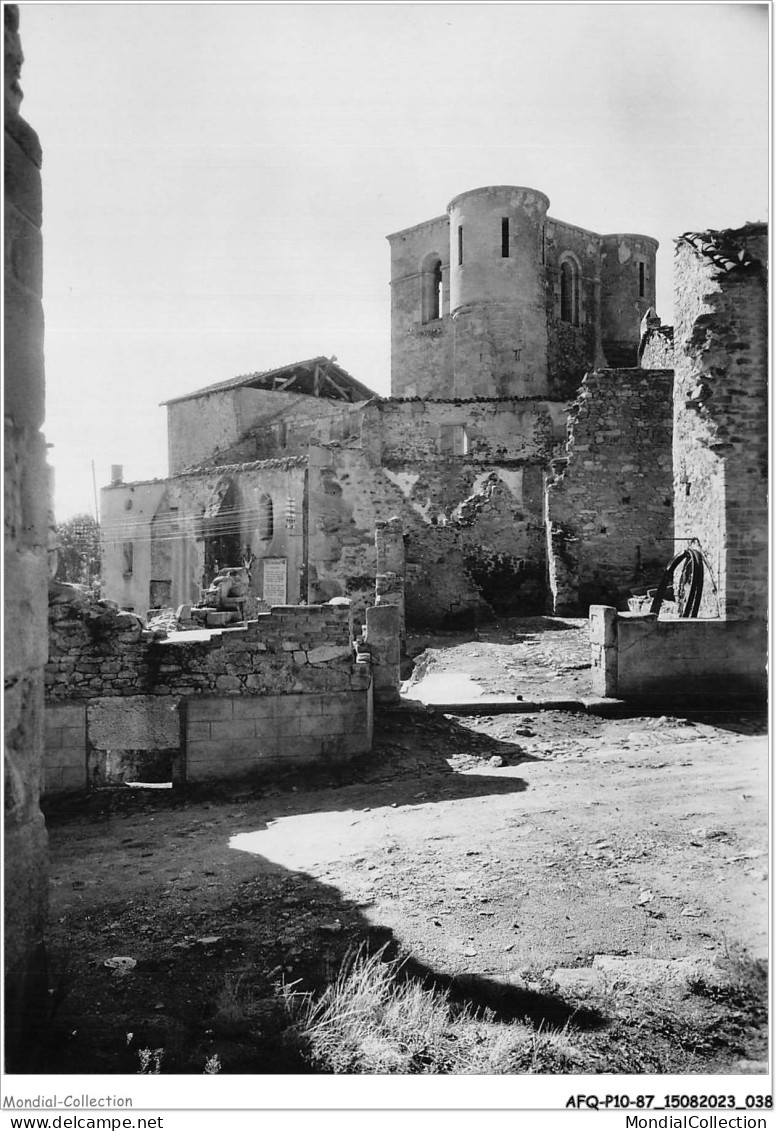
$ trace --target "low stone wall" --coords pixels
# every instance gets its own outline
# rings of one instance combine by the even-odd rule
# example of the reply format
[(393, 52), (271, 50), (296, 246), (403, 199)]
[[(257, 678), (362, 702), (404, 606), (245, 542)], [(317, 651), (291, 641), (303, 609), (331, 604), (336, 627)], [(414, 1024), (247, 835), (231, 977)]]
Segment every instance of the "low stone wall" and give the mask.
[(728, 621), (720, 619), (660, 619), (653, 614), (619, 613), (610, 606), (592, 606), (590, 610), (590, 630), (593, 692), (597, 695), (632, 700), (690, 705), (741, 704), (742, 698), (765, 701), (767, 686), (767, 629), (761, 621)]
[(280, 606), (241, 627), (219, 631), (205, 630), (156, 639), (136, 617), (90, 601), (74, 587), (52, 586), (50, 613), (50, 656), (45, 675), (47, 688), (47, 741), (44, 768), (46, 793), (98, 786), (127, 780), (156, 781), (226, 778), (286, 765), (343, 760), (372, 749), (372, 682), (368, 653), (356, 659), (349, 608), (334, 606)]

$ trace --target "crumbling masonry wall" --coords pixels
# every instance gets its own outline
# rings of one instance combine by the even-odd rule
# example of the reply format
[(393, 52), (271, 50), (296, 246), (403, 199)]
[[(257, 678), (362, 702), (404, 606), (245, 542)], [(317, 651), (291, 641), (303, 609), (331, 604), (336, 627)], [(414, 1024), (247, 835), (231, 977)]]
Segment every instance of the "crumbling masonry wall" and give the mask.
[(673, 513), (671, 482), (672, 450), (672, 374), (670, 370), (609, 369), (593, 371), (584, 378), (578, 398), (570, 412), (566, 456), (554, 462), (554, 476), (547, 485), (547, 522), (549, 575), (554, 611), (560, 613), (583, 610), (593, 603), (619, 604), (630, 595), (631, 588), (657, 583), (672, 549)]
[(642, 341), (640, 348), (639, 366), (643, 369), (674, 369), (674, 354), (673, 327), (658, 325), (649, 329)]
[(677, 552), (693, 543), (701, 546), (718, 592), (701, 611), (729, 619), (765, 618), (768, 599), (768, 518), (767, 495), (768, 429), (768, 383), (767, 227), (763, 224), (750, 224), (741, 229), (687, 235), (678, 240), (675, 271), (676, 347), (674, 402), (675, 441), (674, 482)]
[(360, 446), (312, 445), (309, 462), (309, 601), (323, 601), (339, 595), (351, 598), (357, 617), (371, 601), (377, 570), (374, 542), (374, 524), (400, 517), (406, 544), (405, 601), (409, 623), (440, 624), (462, 615), (490, 611), (535, 612), (544, 610), (545, 547), (543, 517), (543, 471), (556, 447), (562, 408), (542, 400), (496, 400), (429, 402), (405, 400), (375, 402), (365, 407)]
[(19, 17), (16, 5), (4, 5), (5, 156), (5, 319), (4, 323), (5, 407), (5, 624), (5, 826), (4, 830), (6, 1070), (29, 1071), (32, 1045), (25, 1044), (36, 999), (46, 993), (42, 943), (46, 911), (46, 833), (39, 805), (40, 773), (43, 745), (43, 668), (46, 661), (46, 596), (48, 577), (47, 551), (49, 495), (43, 425), (45, 388), (43, 349), (41, 148), (36, 134), (19, 115), (22, 93), (18, 84), (23, 56), (18, 32)]
[(320, 435), (323, 440), (344, 438), (358, 428), (358, 407), (348, 402), (315, 397), (293, 392), (238, 387), (171, 402), (168, 406), (168, 472), (172, 477), (189, 468), (248, 462), (304, 454), (312, 434)]
[(53, 586), (50, 613), (50, 658), (46, 668), (48, 738), (45, 769), (47, 793), (127, 781), (223, 779), (300, 764), (344, 760), (371, 749), (372, 717), (371, 675), (368, 663), (355, 661), (350, 610), (331, 606), (280, 606), (239, 628), (156, 640), (134, 615), (87, 602), (73, 586)]

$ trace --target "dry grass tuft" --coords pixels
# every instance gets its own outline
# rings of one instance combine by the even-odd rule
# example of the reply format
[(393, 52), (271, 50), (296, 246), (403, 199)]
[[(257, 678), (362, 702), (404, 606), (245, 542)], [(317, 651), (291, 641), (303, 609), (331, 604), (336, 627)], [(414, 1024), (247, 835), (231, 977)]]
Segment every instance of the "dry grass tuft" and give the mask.
[(384, 960), (383, 949), (368, 957), (362, 949), (347, 958), (335, 980), (317, 1000), (290, 991), (286, 996), (295, 1020), (296, 1033), (307, 1058), (318, 1072), (341, 1074), (483, 1074), (532, 1073), (569, 1070), (577, 1059), (567, 1026), (562, 1032), (536, 1030), (522, 1023), (497, 1024), (489, 1013), (477, 1015), (470, 1009), (454, 1010), (446, 994), (425, 988), (417, 982), (399, 977), (401, 962)]

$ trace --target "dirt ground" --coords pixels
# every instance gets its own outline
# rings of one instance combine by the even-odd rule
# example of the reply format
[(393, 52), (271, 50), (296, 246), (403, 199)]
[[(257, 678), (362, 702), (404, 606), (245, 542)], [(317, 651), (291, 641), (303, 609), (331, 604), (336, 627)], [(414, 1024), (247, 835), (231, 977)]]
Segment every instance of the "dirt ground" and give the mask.
[[(138, 1049), (164, 1047), (168, 1071), (195, 1072), (216, 1052), (225, 1073), (306, 1071), (283, 1051), (277, 986), (284, 981), (315, 991), (330, 982), (347, 950), (364, 942), (409, 956), (408, 969), (505, 1018), (529, 1016), (538, 1024), (563, 1024), (580, 1004), (552, 974), (557, 968), (586, 969), (600, 955), (650, 959), (764, 957), (768, 951), (768, 771), (765, 720), (746, 714), (610, 718), (560, 711), (453, 717), (406, 705), (378, 714), (373, 754), (344, 769), (320, 770), (270, 785), (250, 782), (209, 791), (123, 788), (49, 805), (51, 859), (51, 948), (54, 1011), (38, 1072), (138, 1072)], [(416, 639), (410, 643), (423, 656), (419, 671), (468, 670), (488, 689), (551, 681), (585, 682), (586, 646), (578, 623), (565, 631), (542, 628), (538, 617), (533, 627), (515, 621), (467, 638)], [(687, 1046), (672, 1071), (736, 1072), (765, 1058), (765, 1028), (742, 1014), (733, 1038)], [(600, 1072), (663, 1071), (657, 1051), (611, 1041), (611, 1025), (638, 1027), (626, 1004), (611, 1008), (610, 1035), (597, 1037)]]

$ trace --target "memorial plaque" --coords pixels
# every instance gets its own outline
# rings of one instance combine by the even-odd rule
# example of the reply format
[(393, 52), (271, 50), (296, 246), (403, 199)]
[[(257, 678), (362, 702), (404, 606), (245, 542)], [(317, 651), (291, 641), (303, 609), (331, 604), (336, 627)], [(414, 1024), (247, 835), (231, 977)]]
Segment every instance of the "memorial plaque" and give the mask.
[(265, 558), (263, 562), (263, 598), (270, 606), (287, 604), (287, 560), (283, 558)]

